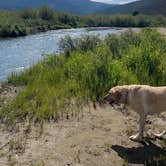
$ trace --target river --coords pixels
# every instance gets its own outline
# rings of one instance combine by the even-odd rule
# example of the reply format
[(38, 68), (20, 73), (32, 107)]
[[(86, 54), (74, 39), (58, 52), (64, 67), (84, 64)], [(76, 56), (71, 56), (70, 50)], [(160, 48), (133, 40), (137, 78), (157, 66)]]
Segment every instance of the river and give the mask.
[(74, 38), (80, 37), (81, 35), (88, 34), (95, 35), (99, 35), (103, 37), (110, 33), (111, 34), (116, 34), (120, 33), (125, 30), (124, 29), (114, 28), (80, 28), (76, 29), (56, 30), (55, 30), (28, 36), (24, 37), (12, 38), (4, 39), (0, 39), (0, 81), (3, 81), (7, 79), (8, 75), (10, 75), (12, 71), (13, 72), (18, 72), (23, 70), (38, 62), (38, 61), (42, 59), (44, 54), (56, 53), (60, 52), (59, 46), (59, 42), (61, 38), (66, 37), (64, 36), (69, 35)]

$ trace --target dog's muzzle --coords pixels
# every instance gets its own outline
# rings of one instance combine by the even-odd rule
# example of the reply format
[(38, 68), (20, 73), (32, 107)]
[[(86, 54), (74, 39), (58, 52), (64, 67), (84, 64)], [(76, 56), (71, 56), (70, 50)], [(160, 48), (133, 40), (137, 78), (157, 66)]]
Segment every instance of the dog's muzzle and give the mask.
[(112, 106), (115, 102), (114, 100), (110, 98), (109, 94), (105, 96), (104, 97), (104, 101), (108, 103)]
[(103, 99), (105, 100), (103, 101), (108, 101), (108, 99), (109, 95), (105, 95)]

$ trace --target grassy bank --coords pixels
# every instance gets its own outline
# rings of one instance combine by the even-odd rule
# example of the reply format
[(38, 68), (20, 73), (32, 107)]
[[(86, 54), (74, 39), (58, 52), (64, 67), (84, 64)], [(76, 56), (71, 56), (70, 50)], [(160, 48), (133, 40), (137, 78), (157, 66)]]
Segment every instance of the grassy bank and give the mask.
[(42, 6), (41, 8), (37, 9), (29, 9), (22, 11), (9, 11), (1, 10), (0, 13), (0, 37), (12, 37), (23, 36), (34, 33), (47, 31), (49, 30), (67, 28), (75, 27), (74, 22), (75, 20), (76, 22), (77, 17), (70, 14), (60, 13), (56, 12), (51, 8), (47, 6)]
[(39, 32), (44, 32), (50, 30), (70, 28), (85, 27), (158, 27), (162, 27), (166, 26), (166, 17), (164, 16), (148, 16), (139, 14), (137, 15), (114, 15), (110, 16), (106, 15), (88, 15), (80, 16), (67, 13), (58, 12), (53, 10), (53, 9), (48, 6), (43, 6), (38, 9), (29, 9), (22, 11), (7, 11), (1, 10), (0, 13), (0, 37), (12, 37), (23, 36)]
[(19, 74), (13, 73), (8, 79), (9, 83), (19, 86), (25, 86), (25, 89), (5, 108), (1, 111), (0, 116), (1, 119), (11, 123), (28, 118), (36, 121), (40, 121), (44, 119), (51, 120), (55, 120), (64, 115), (72, 115), (83, 108), (81, 107), (91, 101), (94, 103), (102, 101), (103, 96), (108, 90), (110, 88), (116, 85), (131, 84), (140, 83), (138, 84), (161, 85), (166, 85), (166, 38), (155, 30), (153, 29), (143, 29), (139, 34), (129, 31), (124, 33), (119, 36), (113, 35), (109, 35), (102, 41), (96, 36), (85, 36), (80, 39), (71, 39), (69, 36), (62, 40), (60, 45), (64, 49), (64, 53), (58, 55), (50, 55), (40, 62), (29, 69)]

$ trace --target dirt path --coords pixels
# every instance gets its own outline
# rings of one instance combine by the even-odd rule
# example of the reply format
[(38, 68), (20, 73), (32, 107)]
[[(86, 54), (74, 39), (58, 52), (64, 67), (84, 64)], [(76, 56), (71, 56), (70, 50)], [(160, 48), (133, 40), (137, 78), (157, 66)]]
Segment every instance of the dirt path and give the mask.
[[(57, 123), (48, 123), (30, 128), (28, 126), (20, 126), (11, 132), (1, 129), (0, 134), (0, 165), (6, 166), (4, 165), (33, 166), (108, 166), (143, 165), (145, 164), (149, 166), (152, 165), (166, 165), (166, 160), (164, 160), (162, 156), (166, 156), (166, 150), (162, 147), (165, 146), (164, 142), (157, 141), (144, 145), (130, 141), (127, 137), (137, 131), (137, 116), (133, 113), (128, 116), (124, 116), (119, 112), (113, 110), (108, 106), (102, 108), (92, 109), (85, 108), (84, 112), (79, 115), (79, 118), (72, 118), (68, 120), (61, 120)], [(165, 116), (164, 114), (161, 118), (154, 117), (148, 120), (147, 128), (151, 131), (151, 130), (159, 132), (166, 126)], [(159, 162), (156, 160), (162, 160)]]

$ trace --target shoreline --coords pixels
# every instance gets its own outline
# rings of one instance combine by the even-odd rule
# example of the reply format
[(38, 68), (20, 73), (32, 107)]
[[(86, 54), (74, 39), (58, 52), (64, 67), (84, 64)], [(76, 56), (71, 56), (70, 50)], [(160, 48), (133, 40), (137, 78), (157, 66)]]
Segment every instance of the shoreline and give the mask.
[(129, 28), (133, 29), (138, 28), (139, 30), (139, 27), (105, 27), (107, 26), (99, 27), (101, 26), (97, 27), (90, 27), (84, 26), (86, 27), (81, 27), (73, 28), (75, 27), (67, 28), (53, 29), (52, 29), (45, 31), (41, 31), (40, 33), (40, 31), (36, 33), (31, 33), (23, 36), (11, 37), (0, 37), (0, 41), (3, 40), (8, 39), (12, 39), (24, 37), (35, 35), (41, 34), (54, 31), (68, 30), (81, 29), (86, 29), (88, 31), (104, 30), (111, 29), (121, 30), (124, 29), (131, 29)]
[(148, 28), (152, 28), (159, 29), (160, 32), (166, 34), (166, 27), (116, 27), (112, 26), (114, 27), (107, 26), (109, 27), (105, 26), (93, 27), (94, 26), (90, 27), (84, 26), (83, 27), (79, 27), (73, 28), (75, 27), (68, 28), (70, 27), (65, 28), (51, 29), (44, 31), (39, 31), (35, 33), (32, 33), (21, 36), (11, 37), (1, 37), (0, 35), (0, 42), (1, 40), (10, 39), (14, 39), (18, 38), (25, 37), (33, 35), (42, 34), (40, 33), (45, 33), (53, 31), (67, 30), (76, 29), (82, 29), (84, 28), (91, 31), (100, 30), (114, 29), (119, 30), (124, 30), (122, 29), (126, 30), (131, 29), (135, 31), (136, 32), (140, 31), (139, 30), (139, 29)]
[[(17, 39), (11, 38), (5, 39), (0, 41), (5, 48), (8, 49), (5, 47), (5, 43), (8, 42), (12, 44), (9, 44), (9, 48), (14, 47), (18, 48), (19, 51), (16, 50), (17, 54), (16, 55), (14, 49), (10, 49), (14, 51), (14, 52), (13, 56), (11, 56), (10, 55), (9, 63), (5, 59), (5, 55), (6, 57), (11, 54), (12, 55), (11, 51), (5, 54), (5, 50), (3, 51), (1, 56), (2, 60), (6, 62), (2, 68), (3, 70), (4, 68), (4, 75), (1, 69), (1, 73), (0, 82), (6, 81), (7, 77), (13, 72), (21, 71), (26, 70), (30, 66), (36, 64), (37, 62), (42, 60), (43, 58), (42, 53), (47, 54), (49, 51), (49, 54), (55, 53), (59, 53), (59, 49), (58, 42), (60, 40), (55, 38), (63, 38), (68, 34), (74, 37), (75, 36), (79, 38), (82, 34), (89, 34), (95, 35), (98, 33), (100, 34), (102, 39), (102, 33), (104, 37), (106, 33), (117, 33), (117, 35), (122, 33), (128, 29), (124, 28), (120, 28), (120, 29), (116, 27), (90, 27), (88, 28), (74, 28), (68, 29), (54, 30), (42, 33), (30, 35), (29, 36), (16, 38)], [(37, 38), (40, 38), (41, 36), (42, 42), (39, 41), (40, 45), (36, 44), (37, 48), (35, 53), (31, 54), (31, 52), (35, 50), (35, 47), (31, 46), (32, 48), (31, 50), (30, 46), (34, 39), (36, 43), (38, 43)], [(53, 44), (48, 41), (48, 45), (46, 40), (49, 40), (49, 36), (55, 44), (55, 47)], [(14, 55), (15, 56), (17, 61), (13, 63), (12, 61)], [(28, 62), (28, 64), (25, 60), (27, 56)], [(43, 43), (44, 42), (46, 46), (42, 47)], [(21, 59), (19, 63), (18, 59), (17, 56)], [(26, 51), (28, 52), (24, 54), (24, 46), (25, 48), (25, 53)], [(8, 66), (7, 62), (9, 64), (9, 72), (7, 66)], [(24, 68), (24, 69), (19, 70), (19, 67)], [(30, 60), (32, 56), (34, 60)], [(3, 41), (5, 41), (4, 46), (3, 45)], [(25, 42), (24, 44), (21, 44), (21, 42)], [(26, 48), (26, 43), (28, 48), (27, 50)], [(18, 42), (18, 45), (14, 44)], [(77, 36), (77, 32), (78, 30), (78, 34)], [(31, 41), (29, 42), (26, 41)]]
[(124, 30), (123, 32), (128, 30), (130, 29), (134, 31), (135, 32), (139, 32), (141, 29), (146, 28), (158, 29), (160, 33), (162, 33), (166, 35), (166, 27), (108, 27), (102, 26), (104, 27), (83, 27), (71, 28), (73, 27), (69, 28), (55, 29), (46, 30), (48, 31), (43, 31), (35, 33), (28, 34), (23, 36), (11, 37), (0, 37), (0, 41), (6, 40), (9, 39), (13, 39), (25, 37), (30, 36), (41, 34), (48, 33), (46, 32), (58, 31), (65, 30), (80, 29), (86, 29), (88, 31), (104, 30), (111, 29), (120, 30), (118, 31), (123, 30)]

